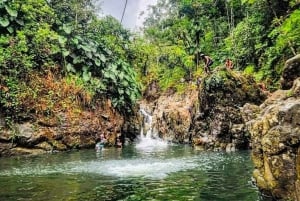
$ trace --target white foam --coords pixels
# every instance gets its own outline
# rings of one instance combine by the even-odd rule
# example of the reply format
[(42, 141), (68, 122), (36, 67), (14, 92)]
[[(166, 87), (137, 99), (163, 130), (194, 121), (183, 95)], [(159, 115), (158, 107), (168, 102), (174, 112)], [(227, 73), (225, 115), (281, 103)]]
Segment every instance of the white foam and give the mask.
[(40, 166), (19, 168), (15, 168), (10, 170), (0, 171), (0, 175), (3, 176), (18, 175), (33, 176), (53, 174), (67, 174), (86, 173), (90, 173), (108, 176), (119, 177), (141, 177), (157, 179), (161, 179), (167, 177), (171, 173), (195, 168), (201, 166), (197, 158), (193, 157), (187, 158), (158, 159), (153, 158), (143, 159), (131, 159), (99, 161), (88, 161), (82, 162), (80, 161), (67, 163), (59, 165), (47, 166)]
[(147, 152), (152, 151), (160, 150), (164, 149), (168, 147), (168, 142), (160, 138), (159, 138), (157, 134), (153, 132), (152, 120), (152, 116), (147, 112), (143, 109), (140, 109), (141, 114), (144, 116), (144, 122), (141, 126), (141, 130), (139, 139), (136, 145), (136, 148), (139, 150)]
[(163, 139), (155, 138), (141, 138), (137, 144), (136, 143), (136, 148), (141, 151), (146, 151), (144, 152), (151, 151), (160, 150), (168, 148), (168, 142), (161, 140)]

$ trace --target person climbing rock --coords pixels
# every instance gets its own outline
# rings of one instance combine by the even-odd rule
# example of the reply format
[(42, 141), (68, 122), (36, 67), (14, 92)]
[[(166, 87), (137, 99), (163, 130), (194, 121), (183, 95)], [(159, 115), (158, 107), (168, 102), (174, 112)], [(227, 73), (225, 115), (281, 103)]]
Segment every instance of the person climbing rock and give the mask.
[(211, 57), (208, 56), (203, 54), (200, 54), (200, 58), (202, 58), (205, 64), (204, 69), (206, 73), (210, 73), (210, 71), (209, 67), (213, 64), (213, 59), (212, 61)]
[(266, 83), (261, 82), (257, 84), (259, 85), (258, 86), (267, 97), (269, 97), (271, 94), (268, 90), (265, 84)]

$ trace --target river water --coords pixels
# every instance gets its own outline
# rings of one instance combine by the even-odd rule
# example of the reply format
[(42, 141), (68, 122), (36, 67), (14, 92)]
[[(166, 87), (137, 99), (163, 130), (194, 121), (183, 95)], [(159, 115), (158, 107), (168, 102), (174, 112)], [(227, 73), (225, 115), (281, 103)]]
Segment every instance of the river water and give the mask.
[(190, 200), (203, 201), (256, 201), (260, 200), (257, 190), (251, 183), (252, 165), (249, 151), (232, 153), (214, 152), (205, 152), (193, 149), (189, 146), (160, 144), (159, 146), (137, 146), (133, 144), (123, 147), (123, 149), (107, 148), (97, 153), (93, 150), (87, 150), (64, 153), (48, 154), (37, 156), (5, 158), (0, 159), (0, 200), (7, 201), (27, 200), (46, 201), (101, 201), (116, 200), (139, 201), (147, 200), (156, 201), (186, 201)]

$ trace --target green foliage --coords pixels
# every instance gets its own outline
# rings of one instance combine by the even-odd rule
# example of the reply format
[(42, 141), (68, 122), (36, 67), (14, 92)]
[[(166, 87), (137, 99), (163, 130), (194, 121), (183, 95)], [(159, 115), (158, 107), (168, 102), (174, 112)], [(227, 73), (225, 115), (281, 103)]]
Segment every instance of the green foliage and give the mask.
[[(151, 74), (148, 75), (148, 79), (156, 79), (163, 83), (163, 88), (172, 87), (172, 82), (164, 81), (164, 78), (173, 80), (168, 76), (175, 76), (174, 80), (178, 79), (177, 74), (172, 75), (168, 73), (170, 68), (173, 69), (176, 67), (182, 68), (182, 75), (183, 80), (189, 80), (194, 79), (192, 75), (202, 73), (198, 69), (204, 65), (199, 55), (201, 52), (211, 56), (214, 60), (214, 65), (218, 65), (229, 55), (233, 55), (231, 51), (235, 48), (224, 48), (224, 40), (229, 34), (230, 29), (232, 25), (228, 25), (228, 18), (238, 23), (243, 17), (242, 6), (238, 0), (234, 0), (229, 2), (219, 1), (206, 1), (202, 0), (190, 1), (183, 0), (177, 1), (171, 1), (159, 0), (157, 6), (151, 7), (151, 16), (146, 20), (145, 35), (148, 40), (160, 47), (156, 60), (148, 59), (151, 57), (146, 57), (147, 63), (151, 68), (148, 67), (148, 72), (160, 72), (155, 74), (156, 78)], [(236, 11), (231, 17), (229, 15), (231, 9)], [(159, 69), (154, 70), (155, 67)]]
[(14, 30), (14, 26), (17, 24), (22, 25), (23, 23), (23, 21), (17, 18), (19, 13), (18, 14), (17, 6), (14, 6), (11, 2), (2, 0), (0, 3), (0, 30), (1, 32), (12, 33)]
[(129, 64), (120, 60), (115, 63), (110, 63), (106, 68), (102, 70), (103, 76), (103, 80), (102, 78), (103, 83), (107, 88), (108, 97), (110, 97), (114, 106), (119, 109), (124, 108), (129, 112), (131, 109), (131, 105), (139, 98), (140, 94), (140, 89), (138, 84), (136, 81), (136, 77), (135, 73), (132, 68)]
[(153, 81), (157, 80), (161, 89), (166, 90), (171, 87), (174, 88), (183, 88), (178, 85), (181, 85), (183, 80), (190, 80), (192, 75), (193, 67), (193, 57), (189, 56), (185, 51), (184, 47), (175, 45), (167, 45), (158, 47), (157, 45), (151, 43), (147, 43), (140, 40), (135, 40), (135, 46), (136, 52), (134, 52), (136, 60), (134, 60), (136, 70), (137, 70), (139, 78), (142, 82), (142, 84), (147, 85)]
[[(0, 107), (11, 114), (20, 112), (24, 109), (21, 101), (25, 96), (30, 96), (30, 92), (26, 88), (26, 84), (30, 83), (30, 77), (34, 74), (44, 75), (52, 71), (55, 72), (57, 78), (72, 76), (80, 87), (95, 98), (100, 97), (105, 97), (111, 99), (115, 107), (121, 111), (127, 112), (135, 102), (140, 94), (140, 87), (136, 80), (136, 76), (131, 65), (132, 51), (129, 31), (122, 28), (120, 24), (113, 20), (98, 19), (93, 6), (92, 1), (61, 1), (29, 0), (25, 2), (21, 0), (10, 1), (2, 0), (0, 4), (0, 88), (6, 89), (1, 91), (1, 100)], [(48, 93), (47, 98), (52, 100), (53, 93)], [(37, 92), (42, 91), (37, 88)], [(82, 90), (80, 93), (85, 94)], [(50, 84), (47, 86), (54, 86)]]
[(22, 108), (22, 103), (21, 103), (19, 98), (21, 91), (21, 85), (18, 80), (12, 77), (10, 78), (6, 78), (2, 80), (1, 81), (1, 85), (5, 86), (6, 90), (1, 90), (0, 93), (0, 104), (1, 108), (5, 111), (6, 114), (9, 114), (14, 120), (18, 115), (19, 113), (23, 111)]
[(91, 20), (95, 19), (95, 11), (92, 0), (52, 0), (48, 2), (50, 6), (56, 14), (57, 15), (56, 22), (56, 26), (61, 26), (66, 31), (70, 33), (70, 27), (72, 27), (72, 29), (73, 33), (81, 35), (84, 34), (87, 27)]
[(280, 26), (275, 28), (270, 34), (269, 36), (277, 41), (275, 43), (275, 48), (280, 52), (291, 47), (295, 47), (295, 48), (300, 46), (300, 34), (299, 36), (300, 30), (300, 10), (296, 10), (295, 12), (291, 13), (291, 14), (288, 18), (284, 20)]
[(241, 69), (245, 68), (244, 67), (250, 63), (254, 63), (256, 60), (256, 53), (264, 46), (259, 46), (256, 44), (260, 44), (261, 39), (263, 35), (264, 29), (264, 27), (260, 25), (257, 21), (257, 18), (247, 18), (236, 26), (232, 34), (225, 40), (226, 42), (227, 50), (232, 53), (235, 59), (236, 66)]
[(268, 76), (266, 74), (265, 76), (265, 71), (261, 70), (259, 71), (258, 72), (253, 74), (254, 77), (256, 81), (261, 81), (266, 77)]
[(286, 19), (282, 18), (274, 18), (272, 26), (274, 27), (270, 33), (269, 32), (268, 37), (272, 42), (273, 46), (266, 47), (260, 58), (262, 67), (260, 71), (262, 75), (261, 77), (265, 79), (271, 79), (275, 81), (275, 83), (279, 80), (285, 61), (291, 57), (294, 54), (298, 53), (300, 48), (300, 42), (299, 34), (300, 29), (299, 25), (300, 21), (300, 10), (296, 10), (290, 14)]
[(109, 53), (108, 51), (95, 41), (91, 40), (88, 38), (84, 38), (78, 35), (71, 38), (63, 37), (60, 38), (61, 50), (62, 57), (65, 62), (66, 72), (83, 72), (88, 70), (93, 72), (95, 76), (101, 76), (100, 69), (105, 67), (105, 64), (108, 59)]
[(289, 3), (291, 7), (293, 7), (299, 5), (299, 1), (297, 0), (289, 0)]
[(89, 25), (87, 28), (89, 31), (89, 38), (101, 44), (108, 49), (113, 52), (115, 57), (122, 58), (123, 60), (127, 60), (129, 61), (132, 59), (133, 55), (132, 55), (134, 50), (131, 47), (131, 38), (133, 38), (132, 34), (127, 30), (123, 28), (119, 21), (118, 21), (114, 18), (110, 16), (108, 16), (100, 20), (93, 20)]
[[(290, 0), (290, 1), (245, 0), (243, 1), (238, 0), (224, 1), (185, 0), (171, 1), (159, 0), (157, 6), (151, 7), (151, 16), (146, 20), (145, 27), (145, 35), (147, 39), (160, 46), (170, 46), (174, 45), (184, 50), (186, 55), (193, 58), (194, 63), (188, 66), (192, 74), (197, 71), (197, 67), (202, 66), (202, 62), (197, 55), (202, 52), (210, 56), (214, 59), (214, 66), (224, 62), (225, 58), (232, 58), (236, 70), (244, 70), (248, 65), (254, 65), (250, 72), (254, 74), (257, 80), (262, 80), (266, 79), (273, 80), (275, 86), (280, 76), (284, 62), (294, 54), (299, 53), (299, 2)], [(162, 69), (170, 61), (166, 60), (163, 62), (159, 62), (156, 66)], [(155, 65), (150, 62), (149, 66), (155, 66)], [(183, 68), (187, 67), (182, 65)]]
[(253, 65), (248, 65), (244, 70), (244, 72), (246, 75), (250, 75), (254, 73), (255, 71), (255, 66)]
[[(140, 91), (138, 83), (136, 81), (136, 76), (131, 65), (124, 61), (125, 57), (120, 57), (117, 59), (118, 55), (123, 55), (126, 53), (116, 50), (113, 55), (111, 50), (108, 49), (109, 45), (101, 40), (94, 40), (93, 30), (91, 34), (90, 32), (91, 37), (78, 35), (69, 38), (69, 29), (64, 28), (65, 36), (60, 38), (60, 42), (62, 49), (62, 55), (65, 65), (67, 73), (78, 73), (82, 75), (84, 81), (94, 87), (92, 91), (95, 95), (100, 94), (112, 99), (113, 106), (120, 110), (130, 111), (131, 107), (140, 95)], [(106, 43), (107, 38), (103, 39)], [(98, 22), (94, 22), (94, 24), (98, 24)]]
[(225, 83), (225, 82), (228, 78), (227, 76), (227, 72), (224, 70), (220, 70), (222, 71), (218, 71), (218, 73), (214, 74), (211, 76), (207, 77), (204, 81), (206, 91), (210, 92), (215, 90), (216, 89), (221, 89), (225, 87), (223, 87)]
[(33, 56), (27, 54), (29, 50), (28, 47), (28, 42), (24, 33), (25, 32), (19, 32), (16, 37), (10, 37), (0, 36), (1, 43), (0, 50), (0, 63), (2, 74), (11, 76), (12, 77), (20, 77), (25, 76), (28, 71), (33, 65)]
[(245, 71), (243, 71), (245, 75), (252, 76), (254, 77), (257, 82), (259, 82), (263, 80), (264, 78), (265, 76), (266, 78), (265, 72), (263, 70), (259, 70), (257, 73), (255, 67), (252, 63), (252, 65), (248, 65), (244, 70)]
[(178, 88), (177, 87), (181, 88), (180, 87), (183, 78), (185, 74), (184, 70), (180, 67), (176, 67), (173, 69), (166, 69), (162, 72), (160, 72), (160, 75), (159, 84), (163, 91), (164, 90), (165, 90), (172, 87), (174, 88), (174, 87)]

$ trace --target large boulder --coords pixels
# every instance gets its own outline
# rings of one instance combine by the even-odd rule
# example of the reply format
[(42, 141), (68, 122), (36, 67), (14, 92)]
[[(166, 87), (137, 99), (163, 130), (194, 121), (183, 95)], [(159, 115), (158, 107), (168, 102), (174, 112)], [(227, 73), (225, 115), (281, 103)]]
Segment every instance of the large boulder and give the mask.
[(293, 82), (296, 78), (300, 77), (300, 54), (297, 55), (286, 61), (281, 78), (281, 85), (282, 89), (286, 89), (285, 90), (289, 89), (293, 86)]
[[(153, 117), (151, 119), (151, 124), (152, 128), (143, 127), (145, 133), (150, 129), (151, 129), (153, 137), (159, 137), (165, 140), (177, 143), (190, 143), (190, 137), (189, 130), (191, 126), (194, 111), (198, 102), (198, 91), (189, 85), (190, 89), (180, 93), (175, 93), (175, 90), (169, 90), (165, 93), (161, 94), (157, 99), (149, 101), (148, 99), (144, 99), (144, 100), (140, 102), (140, 108)], [(139, 116), (142, 116), (141, 121), (148, 121), (143, 116), (141, 112), (139, 112)], [(140, 127), (146, 125), (141, 122), (140, 121)]]
[(294, 81), (294, 85), (291, 90), (279, 90), (274, 93), (260, 106), (256, 106), (244, 105), (244, 117), (247, 122), (247, 127), (251, 135), (252, 149), (252, 159), (255, 165), (255, 169), (253, 174), (255, 182), (263, 194), (270, 196), (275, 200), (300, 200), (300, 80), (299, 78)]
[(178, 143), (190, 143), (190, 135), (189, 131), (192, 123), (193, 114), (196, 106), (198, 102), (197, 96), (198, 92), (194, 89), (191, 89), (181, 94), (176, 93), (162, 96), (157, 101), (155, 109), (153, 113), (153, 121), (155, 126), (155, 130), (166, 140)]

